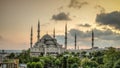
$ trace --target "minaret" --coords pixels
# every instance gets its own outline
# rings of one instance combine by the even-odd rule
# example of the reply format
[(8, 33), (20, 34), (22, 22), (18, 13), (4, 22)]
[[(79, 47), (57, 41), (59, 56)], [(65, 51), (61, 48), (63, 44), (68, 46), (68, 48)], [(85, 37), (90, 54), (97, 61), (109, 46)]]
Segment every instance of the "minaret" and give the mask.
[(53, 37), (55, 40), (55, 29), (54, 27), (53, 33)]
[(67, 23), (65, 26), (65, 49), (67, 49)]
[(94, 46), (94, 33), (92, 29), (92, 49)]
[(31, 26), (31, 30), (30, 39), (30, 48), (32, 48), (33, 40), (33, 28)]
[(75, 35), (75, 51), (76, 49), (77, 39), (76, 32)]
[(38, 28), (37, 33), (38, 31), (37, 40), (38, 42), (40, 38), (40, 23), (38, 19)]

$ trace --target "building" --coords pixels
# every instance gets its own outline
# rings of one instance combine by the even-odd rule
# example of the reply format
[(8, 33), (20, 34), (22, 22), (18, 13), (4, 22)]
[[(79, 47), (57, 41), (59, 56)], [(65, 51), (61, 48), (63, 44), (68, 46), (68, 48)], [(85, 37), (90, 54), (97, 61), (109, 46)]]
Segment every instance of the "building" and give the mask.
[(62, 48), (62, 45), (58, 44), (56, 39), (51, 37), (49, 34), (44, 35), (41, 39), (38, 40), (40, 41), (38, 41), (34, 44), (32, 48), (30, 48), (31, 57), (32, 56), (37, 56), (41, 55), (54, 54), (52, 55), (56, 54), (59, 54), (64, 52), (64, 48)]
[(0, 68), (19, 68), (19, 59), (8, 59), (3, 62), (0, 62)]
[(23, 50), (0, 50), (0, 62), (2, 62), (5, 58), (6, 60), (6, 56), (10, 55), (12, 53), (16, 54), (14, 55), (18, 55), (23, 52), (21, 51)]
[[(30, 55), (33, 56), (38, 56), (43, 55), (41, 56), (46, 55), (50, 55), (48, 54), (55, 55), (60, 54), (64, 52), (65, 51), (65, 47), (64, 49), (63, 46), (59, 44), (55, 38), (55, 28), (53, 32), (53, 37), (48, 34), (45, 34), (41, 39), (40, 36), (40, 24), (38, 20), (38, 29), (37, 42), (33, 45), (32, 41), (33, 39), (32, 38), (33, 34), (33, 30), (31, 27), (31, 35), (30, 42), (31, 40), (30, 45)], [(66, 46), (67, 46), (67, 45), (65, 42)]]
[[(55, 28), (53, 31), (53, 36), (52, 38), (49, 34), (45, 34), (41, 39), (40, 36), (40, 23), (38, 20), (37, 38), (37, 42), (33, 45), (33, 41), (32, 43), (33, 39), (32, 36), (33, 38), (33, 29), (31, 26), (31, 32), (30, 37), (31, 35), (30, 40), (30, 55), (33, 56), (38, 56), (43, 55), (54, 54), (54, 55), (63, 53), (65, 51), (70, 51), (71, 53), (71, 51), (75, 52), (79, 52), (81, 50), (77, 49), (77, 35), (75, 32), (75, 39), (74, 37), (75, 42), (74, 40), (75, 44), (74, 47), (76, 47), (72, 50), (67, 49), (67, 23), (65, 26), (65, 39), (64, 37), (65, 40), (64, 49), (63, 46), (56, 42), (58, 41), (55, 39)], [(90, 50), (94, 49), (94, 33), (92, 29), (91, 36), (92, 36), (91, 41), (92, 41), (91, 44), (91, 49)]]

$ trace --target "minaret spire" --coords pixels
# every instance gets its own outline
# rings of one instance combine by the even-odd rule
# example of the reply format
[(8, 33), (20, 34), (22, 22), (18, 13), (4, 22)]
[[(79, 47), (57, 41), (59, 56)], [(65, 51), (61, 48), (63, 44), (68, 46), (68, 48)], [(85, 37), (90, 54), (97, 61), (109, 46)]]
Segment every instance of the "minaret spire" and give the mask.
[(94, 31), (92, 29), (92, 49), (94, 46)]
[(39, 42), (40, 36), (40, 21), (38, 19), (38, 28), (37, 33), (38, 31), (37, 39)]
[(55, 40), (55, 29), (54, 27), (53, 33), (53, 37)]
[(77, 37), (75, 32), (75, 51), (76, 49), (77, 41)]
[(33, 28), (31, 26), (31, 30), (30, 39), (30, 48), (32, 48), (33, 40)]
[(66, 22), (65, 29), (65, 49), (67, 49), (67, 24)]

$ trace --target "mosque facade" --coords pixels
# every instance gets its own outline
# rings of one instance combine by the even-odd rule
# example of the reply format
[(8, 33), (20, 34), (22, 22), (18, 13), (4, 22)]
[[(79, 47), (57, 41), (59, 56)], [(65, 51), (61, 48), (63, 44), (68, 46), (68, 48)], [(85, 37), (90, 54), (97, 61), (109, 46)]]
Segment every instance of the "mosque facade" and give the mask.
[[(65, 43), (63, 48), (63, 45), (62, 45), (58, 43), (56, 38), (55, 37), (55, 28), (53, 31), (53, 36), (52, 36), (48, 34), (46, 34), (40, 38), (40, 23), (38, 20), (38, 24), (37, 37), (37, 43), (36, 41), (33, 45), (33, 28), (31, 27), (30, 42), (30, 55), (33, 56), (43, 56), (51, 54), (49, 55), (55, 55), (60, 54), (66, 51), (70, 51), (71, 53), (71, 50), (67, 49), (67, 23), (65, 26)], [(75, 33), (75, 39), (74, 37), (75, 42), (74, 40), (75, 44), (74, 47), (75, 47), (73, 51), (72, 49), (72, 52), (76, 51), (74, 52), (79, 52), (80, 50), (76, 48), (77, 46), (77, 36)], [(94, 33), (92, 30), (92, 40), (91, 38), (92, 42), (92, 48), (91, 49), (95, 48), (94, 47)]]
[[(33, 35), (33, 29), (31, 26), (31, 32), (30, 45), (30, 55), (33, 56), (40, 56), (43, 55), (41, 56), (46, 55), (52, 54), (50, 55), (55, 55), (63, 53), (63, 52), (67, 49), (62, 46), (64, 45), (59, 44), (55, 38), (55, 28), (53, 32), (53, 37), (48, 34), (46, 34), (40, 38), (40, 23), (38, 20), (38, 26), (37, 35), (38, 33), (37, 37), (37, 41), (33, 46), (33, 41), (32, 43), (33, 39), (32, 37)], [(66, 48), (67, 46), (67, 42), (65, 42), (66, 44)]]

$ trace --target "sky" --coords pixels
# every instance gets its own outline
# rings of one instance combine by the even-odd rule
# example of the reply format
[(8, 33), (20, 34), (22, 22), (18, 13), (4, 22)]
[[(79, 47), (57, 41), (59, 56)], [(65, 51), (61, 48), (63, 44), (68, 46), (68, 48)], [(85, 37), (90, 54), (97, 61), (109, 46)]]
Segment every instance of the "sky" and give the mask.
[(18, 50), (27, 49), (30, 47), (30, 33), (31, 25), (33, 28), (33, 42), (35, 43), (37, 40), (37, 28), (38, 20), (40, 21), (41, 27), (41, 34), (40, 32), (41, 37), (47, 33), (51, 35), (52, 37), (53, 33), (53, 29), (55, 28), (56, 32), (56, 38), (58, 42), (64, 46), (64, 35), (65, 29), (64, 29), (66, 22), (68, 26), (68, 48), (74, 48), (74, 38), (75, 32), (77, 35), (77, 47), (81, 48), (79, 49), (83, 49), (90, 48), (91, 46), (91, 30), (93, 30), (95, 35), (95, 45), (93, 46), (100, 47), (108, 47), (112, 46), (118, 48), (120, 47), (120, 4), (120, 0), (0, 0), (0, 49), (20, 49)]

